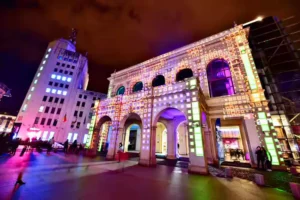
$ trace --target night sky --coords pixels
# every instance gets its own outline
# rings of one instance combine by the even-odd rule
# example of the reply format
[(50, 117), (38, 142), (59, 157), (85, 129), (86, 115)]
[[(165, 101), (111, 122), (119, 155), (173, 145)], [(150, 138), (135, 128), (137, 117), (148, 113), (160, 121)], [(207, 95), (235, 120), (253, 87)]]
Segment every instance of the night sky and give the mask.
[(0, 112), (6, 112), (16, 115), (21, 105), (45, 50), (49, 42), (62, 37), (67, 38), (73, 26), (79, 30), (77, 41), (77, 50), (82, 53), (88, 52), (90, 81), (88, 89), (106, 93), (108, 85), (107, 77), (115, 70), (120, 70), (190, 43), (232, 27), (234, 22), (240, 24), (252, 20), (259, 15), (264, 16), (276, 15), (282, 19), (294, 15), (300, 15), (300, 0), (213, 0), (204, 1), (196, 0), (146, 0), (38, 0), (0, 0), (0, 81), (12, 89), (12, 98), (4, 98), (0, 103)]

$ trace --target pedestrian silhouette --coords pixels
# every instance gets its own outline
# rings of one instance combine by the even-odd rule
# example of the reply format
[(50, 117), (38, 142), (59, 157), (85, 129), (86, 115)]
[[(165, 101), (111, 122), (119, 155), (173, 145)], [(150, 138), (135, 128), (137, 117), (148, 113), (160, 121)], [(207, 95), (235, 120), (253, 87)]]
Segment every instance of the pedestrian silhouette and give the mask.
[(17, 184), (21, 185), (25, 184), (25, 181), (24, 183), (22, 179), (23, 175), (23, 172), (20, 172), (18, 176), (17, 180), (15, 184), (16, 187)]

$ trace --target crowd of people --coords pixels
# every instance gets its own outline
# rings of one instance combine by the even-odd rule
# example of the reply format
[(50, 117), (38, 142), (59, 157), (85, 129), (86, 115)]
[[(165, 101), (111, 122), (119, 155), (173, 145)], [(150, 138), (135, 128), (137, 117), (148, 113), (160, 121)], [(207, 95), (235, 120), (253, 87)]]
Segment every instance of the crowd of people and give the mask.
[(45, 148), (48, 154), (53, 150), (57, 151), (58, 150), (60, 146), (64, 148), (60, 148), (66, 153), (73, 153), (78, 154), (84, 151), (84, 146), (81, 144), (78, 145), (76, 140), (71, 144), (69, 146), (69, 143), (67, 139), (64, 144), (55, 143), (54, 138), (54, 137), (51, 138), (47, 141), (43, 141), (40, 137), (39, 139), (35, 138), (23, 140), (16, 138), (13, 139), (9, 134), (0, 134), (0, 155), (7, 153), (13, 156), (15, 155), (19, 145), (23, 145), (23, 148), (20, 155), (22, 156), (26, 151), (33, 151), (34, 149), (38, 152), (42, 152)]
[(258, 146), (256, 149), (256, 153), (255, 151), (257, 158), (257, 168), (260, 169), (270, 171), (272, 171), (272, 158), (269, 152), (263, 147)]

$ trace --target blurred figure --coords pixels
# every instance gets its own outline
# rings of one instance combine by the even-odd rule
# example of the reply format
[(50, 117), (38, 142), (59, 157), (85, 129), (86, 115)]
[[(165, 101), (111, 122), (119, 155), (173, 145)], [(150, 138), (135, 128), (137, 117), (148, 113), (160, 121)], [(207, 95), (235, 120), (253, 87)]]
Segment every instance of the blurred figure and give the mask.
[(63, 148), (64, 153), (67, 153), (68, 152), (68, 148), (69, 144), (68, 139), (64, 142), (64, 150)]
[(15, 184), (16, 187), (17, 184), (21, 185), (25, 184), (25, 181), (24, 183), (22, 179), (23, 175), (23, 172), (20, 172), (18, 176), (17, 180)]

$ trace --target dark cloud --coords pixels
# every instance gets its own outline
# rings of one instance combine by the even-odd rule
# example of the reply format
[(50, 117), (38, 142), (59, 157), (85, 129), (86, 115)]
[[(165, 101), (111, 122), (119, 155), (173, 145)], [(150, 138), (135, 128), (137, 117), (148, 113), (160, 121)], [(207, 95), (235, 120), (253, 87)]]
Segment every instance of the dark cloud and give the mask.
[[(191, 0), (187, 1), (171, 0), (156, 0), (149, 1), (131, 0), (9, 0), (0, 0), (0, 23), (1, 27), (0, 38), (0, 81), (5, 82), (8, 86), (13, 87), (13, 95), (9, 103), (0, 102), (0, 110), (17, 110), (23, 98), (14, 104), (15, 99), (21, 97), (14, 94), (18, 93), (24, 95), (29, 86), (32, 76), (40, 61), (48, 42), (61, 37), (67, 38), (72, 27), (76, 27), (80, 31), (77, 40), (77, 49), (81, 52), (88, 51), (90, 80), (89, 89), (106, 93), (108, 84), (107, 78), (115, 69), (119, 70), (192, 42), (199, 40), (205, 37), (232, 27), (234, 21), (241, 23), (249, 21), (259, 15), (267, 16), (276, 15), (282, 18), (299, 13), (300, 4), (298, 0), (216, 0), (207, 1)], [(19, 71), (24, 72), (32, 73), (25, 77), (20, 76), (16, 79), (14, 74)], [(3, 72), (2, 68), (9, 66)]]

